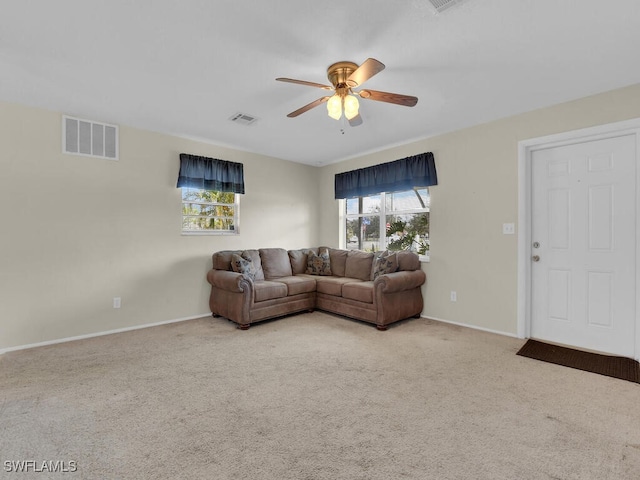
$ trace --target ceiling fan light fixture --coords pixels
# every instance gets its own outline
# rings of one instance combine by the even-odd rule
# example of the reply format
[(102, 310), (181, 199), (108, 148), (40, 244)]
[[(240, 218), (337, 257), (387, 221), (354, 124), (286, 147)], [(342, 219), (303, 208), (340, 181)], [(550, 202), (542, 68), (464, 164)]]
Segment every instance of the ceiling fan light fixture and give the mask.
[[(279, 81), (300, 84), (328, 90), (333, 90), (335, 94), (324, 96), (288, 114), (287, 117), (292, 118), (296, 117), (323, 103), (327, 103), (327, 111), (329, 116), (336, 120), (340, 120), (343, 114), (348, 119), (351, 126), (356, 126), (362, 124), (362, 119), (359, 114), (359, 101), (357, 97), (409, 107), (415, 106), (418, 101), (417, 97), (373, 90), (365, 90), (353, 91), (353, 87), (358, 87), (385, 68), (384, 64), (373, 58), (369, 58), (359, 66), (352, 62), (342, 61), (330, 65), (327, 70), (327, 76), (332, 86), (307, 81), (281, 77), (275, 79)], [(461, 2), (466, 0), (446, 0), (450, 2)]]
[(327, 107), (328, 115), (332, 118), (336, 120), (340, 120), (342, 113), (342, 98), (338, 94), (334, 94), (327, 102)]
[(344, 109), (345, 117), (350, 120), (357, 116), (359, 112), (359, 103), (357, 97), (350, 95), (346, 95), (344, 99)]

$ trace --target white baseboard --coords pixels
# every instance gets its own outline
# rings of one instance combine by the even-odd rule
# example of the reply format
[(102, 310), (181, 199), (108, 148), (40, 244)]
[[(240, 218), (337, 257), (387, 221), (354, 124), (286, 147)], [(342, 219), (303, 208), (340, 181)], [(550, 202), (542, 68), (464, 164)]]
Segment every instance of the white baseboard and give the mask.
[[(0, 355), (13, 351), (23, 350), (27, 349), (85, 339), (118, 333), (147, 328), (186, 321), (211, 316), (209, 313), (181, 318), (123, 328), (64, 338), (48, 341), (11, 347), (0, 349)], [(421, 315), (421, 318), (478, 330), (486, 332), (515, 338), (519, 338), (517, 335), (505, 332), (447, 320), (434, 317)]]
[(514, 338), (521, 338), (516, 334), (515, 334), (486, 328), (468, 324), (457, 322), (447, 320), (434, 317), (421, 315), (421, 318), (424, 318), (428, 320), (432, 320), (440, 322), (473, 329), (499, 335), (506, 336)]
[(0, 355), (13, 351), (23, 350), (33, 348), (50, 345), (85, 339), (118, 333), (147, 328), (185, 321), (191, 320), (204, 317), (211, 316), (211, 313), (206, 313), (204, 314), (152, 323), (139, 325), (106, 331), (97, 332), (78, 336), (64, 338), (48, 341), (41, 342), (0, 349)]

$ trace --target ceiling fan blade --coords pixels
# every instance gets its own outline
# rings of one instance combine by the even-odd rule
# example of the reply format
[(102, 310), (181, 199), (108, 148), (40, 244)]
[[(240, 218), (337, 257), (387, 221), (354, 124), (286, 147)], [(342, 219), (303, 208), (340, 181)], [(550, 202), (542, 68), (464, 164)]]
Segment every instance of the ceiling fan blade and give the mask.
[(350, 87), (355, 87), (361, 85), (366, 81), (384, 69), (386, 66), (377, 60), (372, 58), (369, 58), (359, 66), (348, 78), (346, 82)]
[(329, 85), (325, 85), (313, 82), (306, 81), (279, 77), (281, 78), (276, 78), (276, 81), (279, 81), (291, 83), (303, 85), (315, 87), (327, 90), (333, 90), (333, 87)]
[(357, 115), (348, 121), (351, 127), (355, 127), (361, 125), (363, 122), (363, 120), (360, 114)]
[(318, 99), (292, 112), (287, 115), (287, 117), (293, 118), (298, 116), (303, 113), (327, 101), (330, 97), (331, 96), (326, 96)]
[(392, 93), (373, 90), (362, 90), (356, 93), (362, 98), (372, 100), (385, 102), (410, 107), (412, 107), (416, 105), (418, 101), (417, 97)]

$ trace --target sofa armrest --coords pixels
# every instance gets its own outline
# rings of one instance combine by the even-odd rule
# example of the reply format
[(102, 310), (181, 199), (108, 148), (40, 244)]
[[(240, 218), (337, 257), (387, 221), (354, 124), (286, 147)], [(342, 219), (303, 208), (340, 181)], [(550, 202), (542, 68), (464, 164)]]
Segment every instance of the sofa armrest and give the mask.
[(252, 281), (243, 275), (239, 273), (231, 271), (212, 269), (207, 274), (207, 281), (213, 286), (231, 292), (243, 292), (251, 288)]
[(426, 275), (424, 271), (420, 270), (413, 271), (403, 271), (380, 275), (374, 282), (374, 291), (385, 293), (390, 293), (413, 289), (414, 288), (419, 287), (425, 283)]

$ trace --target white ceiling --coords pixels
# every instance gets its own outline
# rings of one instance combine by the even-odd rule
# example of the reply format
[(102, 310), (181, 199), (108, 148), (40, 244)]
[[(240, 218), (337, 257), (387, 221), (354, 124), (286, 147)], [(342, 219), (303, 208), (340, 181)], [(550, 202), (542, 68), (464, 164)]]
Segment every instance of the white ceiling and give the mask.
[[(436, 16), (429, 0), (135, 0), (3, 0), (0, 16), (0, 100), (41, 107), (92, 120), (125, 125), (182, 136), (311, 165), (324, 165), (373, 151), (530, 110), (640, 82), (640, 1), (626, 0), (468, 0)], [(274, 81), (276, 77), (288, 77), (327, 84), (326, 69), (332, 63), (345, 60), (360, 64), (370, 56), (386, 64), (386, 69), (365, 83), (367, 88), (416, 96), (420, 102), (412, 108), (361, 99), (362, 126), (355, 127), (328, 118), (324, 104), (291, 120), (286, 114), (326, 94), (324, 90)], [(232, 123), (227, 119), (239, 111), (259, 118), (250, 127)]]

